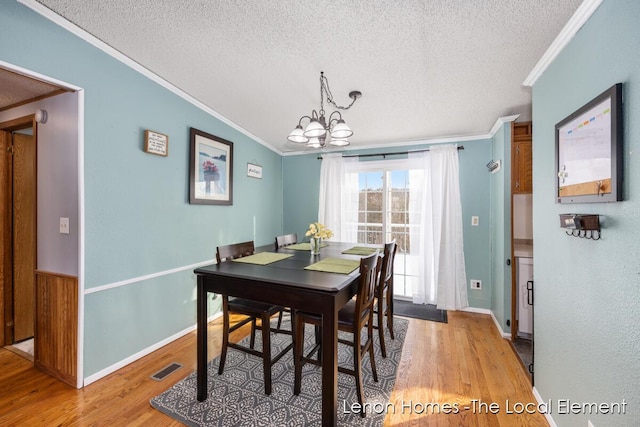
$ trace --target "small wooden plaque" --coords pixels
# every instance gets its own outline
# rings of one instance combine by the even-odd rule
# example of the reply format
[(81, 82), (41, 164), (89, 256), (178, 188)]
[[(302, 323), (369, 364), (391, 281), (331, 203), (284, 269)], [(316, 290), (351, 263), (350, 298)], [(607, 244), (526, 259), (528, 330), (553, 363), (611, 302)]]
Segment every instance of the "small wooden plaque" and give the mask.
[(255, 178), (262, 179), (262, 166), (256, 164), (248, 163), (247, 164), (247, 176), (250, 177)]
[(144, 151), (148, 153), (164, 156), (168, 156), (168, 144), (169, 140), (168, 135), (163, 134), (153, 131), (149, 130), (145, 130), (144, 137)]

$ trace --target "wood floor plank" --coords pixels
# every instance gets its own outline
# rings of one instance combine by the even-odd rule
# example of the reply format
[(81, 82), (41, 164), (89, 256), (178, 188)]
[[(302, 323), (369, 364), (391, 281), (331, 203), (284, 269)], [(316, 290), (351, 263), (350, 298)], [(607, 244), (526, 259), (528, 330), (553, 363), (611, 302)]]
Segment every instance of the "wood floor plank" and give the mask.
[[(536, 403), (528, 377), (508, 342), (499, 335), (489, 315), (449, 311), (448, 324), (410, 319), (395, 386), (387, 410), (385, 426), (402, 427), (421, 426), (548, 426), (542, 414), (507, 414), (506, 402)], [(33, 363), (5, 349), (0, 349), (0, 425), (58, 426), (182, 426), (179, 422), (150, 407), (149, 400), (196, 370), (196, 335), (192, 332), (145, 357), (79, 390), (54, 379), (34, 368)], [(215, 320), (209, 324), (209, 358), (216, 358), (220, 351), (221, 320)], [(155, 381), (149, 377), (174, 361), (184, 366), (160, 381)], [(478, 402), (499, 404), (501, 410), (496, 413), (478, 407)], [(231, 339), (238, 340), (249, 332), (243, 327)]]

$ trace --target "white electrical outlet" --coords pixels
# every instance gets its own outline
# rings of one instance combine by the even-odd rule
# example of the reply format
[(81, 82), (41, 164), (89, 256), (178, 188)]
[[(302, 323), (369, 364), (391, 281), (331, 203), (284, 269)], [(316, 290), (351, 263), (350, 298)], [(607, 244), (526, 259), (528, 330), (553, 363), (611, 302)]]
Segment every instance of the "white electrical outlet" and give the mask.
[(59, 223), (59, 233), (62, 234), (68, 234), (70, 233), (69, 228), (69, 218), (62, 218), (61, 216)]
[(472, 216), (471, 221), (471, 225), (474, 226), (478, 226), (479, 224), (479, 217), (477, 216)]
[(481, 290), (482, 288), (482, 284), (481, 280), (476, 280), (472, 279), (471, 281), (470, 279), (470, 288), (476, 290)]

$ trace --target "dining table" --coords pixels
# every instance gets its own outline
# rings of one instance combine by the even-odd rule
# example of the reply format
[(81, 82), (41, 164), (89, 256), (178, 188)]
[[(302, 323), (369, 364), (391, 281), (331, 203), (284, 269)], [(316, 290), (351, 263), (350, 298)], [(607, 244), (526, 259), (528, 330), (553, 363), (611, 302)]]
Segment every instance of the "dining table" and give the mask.
[[(294, 246), (276, 249), (273, 244), (256, 248), (255, 264), (250, 259), (245, 262), (227, 262), (200, 267), (194, 270), (197, 277), (197, 401), (207, 400), (208, 293), (213, 293), (265, 302), (321, 315), (322, 319), (321, 333), (322, 351), (322, 426), (337, 426), (338, 403), (337, 398), (338, 371), (337, 358), (338, 311), (356, 294), (359, 279), (359, 260), (367, 251), (367, 247), (352, 243), (324, 241), (319, 254), (314, 255), (306, 248), (310, 244), (300, 243)], [(369, 248), (370, 253), (376, 248)], [(335, 271), (333, 265), (339, 266)]]

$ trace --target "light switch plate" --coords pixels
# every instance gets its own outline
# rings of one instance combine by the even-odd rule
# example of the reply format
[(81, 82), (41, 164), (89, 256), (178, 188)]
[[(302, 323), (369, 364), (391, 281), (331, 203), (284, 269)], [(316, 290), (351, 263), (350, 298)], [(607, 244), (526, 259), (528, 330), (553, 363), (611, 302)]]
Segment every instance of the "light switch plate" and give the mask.
[(474, 226), (478, 226), (479, 224), (479, 217), (477, 216), (472, 216), (471, 221), (471, 225)]
[(68, 234), (70, 233), (69, 226), (69, 218), (65, 218), (61, 217), (60, 219), (59, 226), (59, 230), (60, 234)]

